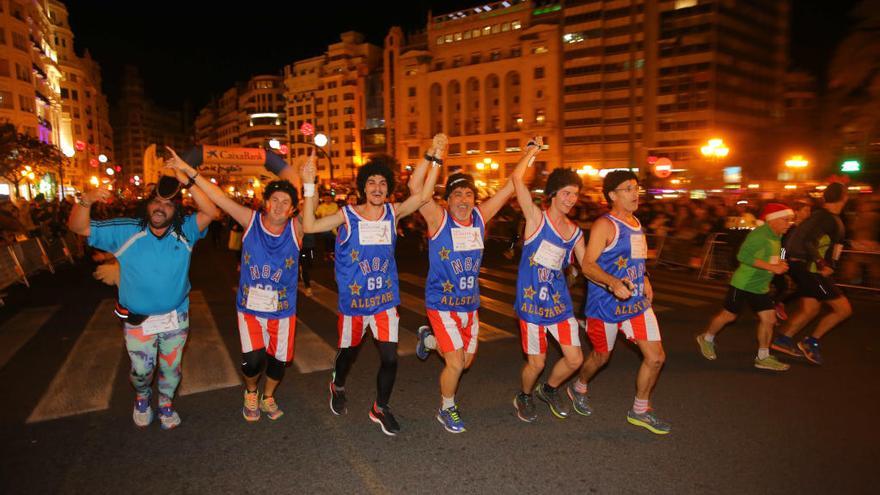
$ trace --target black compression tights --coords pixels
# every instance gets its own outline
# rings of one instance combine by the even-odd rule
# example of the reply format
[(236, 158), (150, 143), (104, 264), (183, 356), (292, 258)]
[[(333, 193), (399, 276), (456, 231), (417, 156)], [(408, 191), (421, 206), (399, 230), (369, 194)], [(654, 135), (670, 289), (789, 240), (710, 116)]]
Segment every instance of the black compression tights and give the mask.
[[(380, 343), (378, 345), (381, 363), (377, 376), (377, 404), (384, 407), (388, 404), (395, 381), (397, 368), (397, 343)], [(344, 387), (346, 378), (358, 353), (358, 348), (342, 348), (338, 351), (335, 362), (335, 370), (334, 386)]]

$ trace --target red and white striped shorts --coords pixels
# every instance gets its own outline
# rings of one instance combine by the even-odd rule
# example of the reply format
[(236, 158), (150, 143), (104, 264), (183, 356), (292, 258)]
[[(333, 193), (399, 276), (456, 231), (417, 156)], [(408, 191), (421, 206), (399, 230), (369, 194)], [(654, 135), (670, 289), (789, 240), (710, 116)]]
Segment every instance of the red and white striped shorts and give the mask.
[(520, 319), (520, 323), (521, 337), (523, 352), (530, 355), (538, 355), (545, 354), (547, 349), (547, 339), (546, 335), (548, 331), (561, 345), (572, 346), (580, 346), (578, 332), (579, 328), (575, 317), (570, 318), (551, 325), (541, 325), (529, 323)]
[(630, 319), (617, 323), (609, 323), (596, 318), (587, 318), (587, 334), (596, 352), (605, 353), (609, 352), (613, 349), (618, 331), (623, 332), (627, 339), (634, 341), (662, 341), (657, 320), (652, 307), (643, 313)]
[(267, 354), (282, 362), (288, 363), (294, 359), (294, 348), (296, 315), (278, 319), (271, 319), (259, 317), (248, 313), (238, 312), (238, 326), (241, 343), (242, 351), (244, 353), (265, 348)]
[(427, 315), (435, 336), (440, 351), (445, 353), (464, 348), (466, 353), (472, 354), (476, 352), (478, 340), (479, 320), (477, 311), (465, 312), (444, 311), (427, 309)]
[(361, 342), (368, 326), (371, 328), (373, 338), (380, 342), (398, 342), (398, 336), (399, 316), (396, 307), (372, 315), (358, 316), (338, 314), (338, 331), (339, 335), (338, 348), (357, 347)]

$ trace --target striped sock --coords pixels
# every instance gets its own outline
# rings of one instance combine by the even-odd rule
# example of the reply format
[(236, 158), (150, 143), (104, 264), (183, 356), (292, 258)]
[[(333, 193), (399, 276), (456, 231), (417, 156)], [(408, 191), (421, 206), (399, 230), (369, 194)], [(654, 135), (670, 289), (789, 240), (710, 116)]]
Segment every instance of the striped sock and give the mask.
[(582, 394), (586, 394), (588, 389), (586, 383), (582, 383), (579, 379), (577, 379), (574, 385), (574, 389), (577, 393)]
[(645, 399), (646, 400), (640, 400), (642, 399), (635, 398), (633, 406), (633, 411), (637, 414), (641, 415), (647, 412), (649, 407), (649, 400)]

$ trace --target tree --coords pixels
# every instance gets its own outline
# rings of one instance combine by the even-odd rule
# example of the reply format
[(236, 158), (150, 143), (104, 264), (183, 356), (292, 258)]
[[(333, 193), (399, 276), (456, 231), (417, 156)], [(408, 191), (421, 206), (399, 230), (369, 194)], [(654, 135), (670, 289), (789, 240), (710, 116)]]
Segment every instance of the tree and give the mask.
[(21, 172), (25, 166), (30, 166), (35, 175), (42, 175), (46, 172), (60, 170), (65, 157), (61, 153), (60, 149), (52, 145), (44, 143), (33, 137), (25, 134), (18, 133), (13, 124), (0, 125), (0, 175), (15, 186), (16, 197), (20, 196), (18, 189), (23, 177)]

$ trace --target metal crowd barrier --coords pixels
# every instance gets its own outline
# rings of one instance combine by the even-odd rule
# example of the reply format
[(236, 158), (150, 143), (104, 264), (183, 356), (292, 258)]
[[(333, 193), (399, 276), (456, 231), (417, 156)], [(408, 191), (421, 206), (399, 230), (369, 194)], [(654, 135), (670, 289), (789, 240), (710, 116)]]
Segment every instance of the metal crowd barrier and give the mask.
[[(30, 287), (28, 277), (41, 271), (46, 270), (54, 274), (57, 266), (64, 263), (74, 263), (76, 259), (82, 256), (84, 252), (81, 240), (71, 233), (67, 233), (66, 237), (50, 238), (32, 238), (0, 247), (0, 291), (19, 282)], [(0, 292), (0, 306), (3, 305), (3, 293)]]
[(657, 252), (655, 264), (694, 269), (699, 269), (705, 257), (704, 253), (710, 243), (708, 242), (702, 246), (695, 243), (694, 239), (687, 239), (671, 236), (666, 236), (657, 248)]

